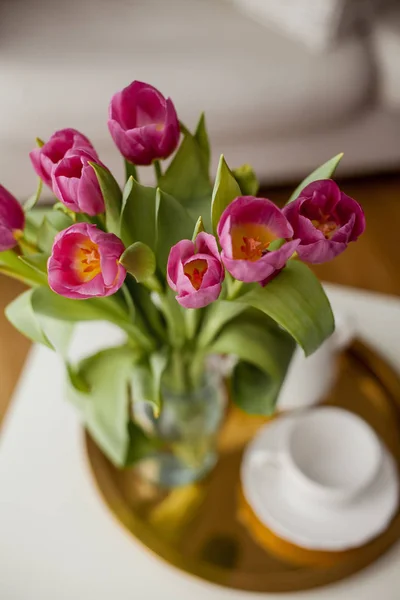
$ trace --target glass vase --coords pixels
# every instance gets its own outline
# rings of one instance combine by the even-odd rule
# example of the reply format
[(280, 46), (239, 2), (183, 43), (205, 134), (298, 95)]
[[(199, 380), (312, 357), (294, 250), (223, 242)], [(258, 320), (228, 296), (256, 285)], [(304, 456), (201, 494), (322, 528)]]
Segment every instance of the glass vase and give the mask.
[(169, 488), (190, 484), (205, 477), (214, 466), (217, 460), (217, 436), (223, 418), (227, 397), (226, 386), (221, 374), (207, 369), (203, 376), (201, 386), (181, 393), (174, 392), (162, 386), (163, 406), (159, 417), (155, 417), (150, 405), (135, 406), (135, 417), (148, 434), (157, 439), (159, 443), (159, 449), (140, 461), (136, 468), (142, 477), (162, 487)]

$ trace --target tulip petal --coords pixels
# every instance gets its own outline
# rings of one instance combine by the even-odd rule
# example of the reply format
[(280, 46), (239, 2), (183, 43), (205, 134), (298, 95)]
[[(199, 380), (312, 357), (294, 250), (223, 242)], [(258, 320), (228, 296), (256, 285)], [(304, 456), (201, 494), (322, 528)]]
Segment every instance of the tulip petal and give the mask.
[(80, 212), (84, 212), (90, 216), (94, 216), (105, 212), (105, 205), (96, 174), (91, 166), (87, 162), (82, 171), (82, 175), (79, 182), (78, 193), (78, 201)]
[(176, 148), (179, 142), (180, 130), (179, 124), (175, 109), (171, 100), (167, 99), (154, 87), (142, 82), (135, 81), (121, 91), (116, 93), (111, 100), (109, 108), (109, 116), (108, 125), (110, 133), (121, 154), (129, 161), (137, 165), (149, 165), (154, 160), (168, 157)]
[[(170, 287), (176, 292), (176, 285), (178, 280), (179, 272), (179, 268), (184, 261), (194, 254), (194, 243), (189, 240), (182, 240), (172, 247), (169, 255), (167, 269), (167, 280)], [(183, 273), (183, 267), (182, 270)]]
[(6, 227), (0, 223), (0, 252), (2, 252), (10, 249), (16, 246), (17, 242), (12, 232), (9, 228)]
[(115, 120), (108, 120), (108, 127), (114, 142), (123, 156), (135, 164), (140, 165), (148, 165), (152, 163), (151, 155), (144, 146), (139, 135), (134, 133), (135, 130), (124, 131), (120, 124)]
[(350, 241), (355, 241), (363, 232), (365, 228), (365, 217), (361, 206), (354, 200), (342, 192), (340, 190), (336, 183), (331, 180), (320, 180), (312, 183), (305, 188), (297, 199), (283, 209), (284, 214), (290, 222), (294, 230), (294, 237), (299, 239), (298, 255), (301, 259), (314, 264), (322, 263), (332, 259), (345, 250)]
[(71, 210), (78, 213), (83, 212), (91, 216), (99, 214), (105, 211), (104, 201), (98, 180), (94, 171), (89, 161), (95, 161), (93, 154), (85, 149), (74, 149), (67, 152), (65, 156), (54, 168), (52, 172), (53, 190), (57, 198)]
[(298, 248), (299, 244), (299, 240), (293, 240), (285, 244), (277, 250), (269, 252), (264, 256), (258, 260), (254, 262), (248, 260), (234, 259), (225, 256), (224, 251), (221, 253), (223, 263), (232, 276), (241, 281), (249, 283), (254, 282), (261, 282), (271, 276), (275, 270), (282, 269)]
[(233, 201), (225, 210), (221, 217), (218, 227), (218, 236), (224, 227), (226, 221), (230, 216), (231, 222), (231, 228), (237, 224), (248, 223), (258, 223), (264, 225), (276, 235), (276, 238), (290, 238), (293, 234), (293, 229), (279, 208), (270, 201), (263, 198), (257, 198), (250, 196), (242, 196)]
[(20, 204), (17, 200), (7, 189), (0, 185), (0, 224), (12, 231), (15, 230), (23, 230), (25, 225), (25, 216), (22, 208)]
[[(295, 240), (284, 243), (279, 249), (268, 251), (270, 240), (291, 238), (293, 234), (293, 229), (283, 213), (270, 200), (248, 196), (242, 196), (234, 200), (224, 211), (218, 224), (217, 229), (222, 250), (221, 257), (225, 266), (232, 276), (241, 281), (248, 282), (261, 282), (272, 276), (275, 270), (281, 269), (297, 248), (299, 241)], [(248, 242), (255, 246), (247, 246)]]
[(202, 289), (190, 294), (182, 295), (178, 295), (176, 298), (179, 304), (185, 308), (202, 308), (210, 304), (216, 300), (219, 296), (221, 292), (221, 284), (214, 284), (216, 285)]
[(124, 246), (117, 236), (98, 230), (96, 226), (88, 223), (78, 223), (59, 233), (55, 239), (52, 252), (48, 262), (48, 278), (51, 289), (55, 292), (69, 298), (80, 298), (103, 297), (114, 293), (122, 286), (127, 272), (118, 261), (124, 250)]
[[(212, 235), (202, 232), (197, 236), (195, 245), (191, 240), (182, 240), (172, 247), (168, 258), (167, 273), (168, 283), (173, 290), (178, 292), (176, 299), (184, 308), (202, 308), (217, 299), (221, 291), (221, 284), (224, 278), (224, 272), (221, 262), (216, 241)], [(198, 248), (202, 252), (197, 252)]]
[[(29, 153), (30, 160), (33, 167), (38, 176), (42, 179), (45, 184), (51, 188), (52, 187), (51, 170), (43, 168), (42, 163), (41, 156), (41, 149), (36, 148)], [(49, 160), (46, 162), (50, 162)]]
[(338, 214), (343, 221), (348, 215), (354, 214), (355, 220), (353, 228), (351, 233), (349, 237), (349, 241), (356, 241), (360, 235), (364, 232), (366, 226), (365, 215), (363, 210), (359, 203), (352, 198), (348, 196), (342, 192), (341, 197), (341, 201), (336, 210)]
[(175, 108), (170, 98), (166, 99), (166, 107), (165, 122), (160, 143), (160, 150), (163, 158), (167, 158), (175, 149), (179, 143), (180, 133), (180, 128), (176, 126), (178, 119)]
[(7, 189), (0, 185), (0, 252), (10, 249), (17, 245), (17, 241), (15, 235), (15, 231), (23, 231), (25, 224), (25, 216), (21, 206), (17, 200)]
[(75, 129), (67, 128), (55, 132), (45, 144), (39, 148), (36, 148), (29, 154), (33, 168), (46, 185), (52, 188), (53, 181), (52, 176), (54, 167), (64, 158), (68, 151), (75, 148), (84, 148), (91, 153), (92, 158), (98, 160), (98, 156), (96, 152), (88, 138)]
[(206, 254), (208, 253), (212, 255), (218, 260), (220, 260), (220, 256), (216, 240), (214, 236), (205, 232), (201, 232), (197, 235), (195, 243), (197, 252), (201, 254)]
[(325, 240), (321, 240), (305, 246), (299, 246), (297, 251), (300, 259), (311, 264), (321, 264), (331, 260), (343, 252), (347, 248), (347, 244), (338, 242), (330, 241), (328, 245)]

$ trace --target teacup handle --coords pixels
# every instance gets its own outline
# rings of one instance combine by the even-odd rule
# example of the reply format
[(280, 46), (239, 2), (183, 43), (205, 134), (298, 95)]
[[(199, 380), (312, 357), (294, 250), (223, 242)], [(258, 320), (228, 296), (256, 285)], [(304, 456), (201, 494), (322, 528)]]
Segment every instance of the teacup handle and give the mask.
[(269, 450), (266, 449), (262, 450), (255, 450), (251, 455), (251, 461), (255, 466), (260, 467), (267, 465), (278, 467), (282, 466), (285, 453), (281, 450)]

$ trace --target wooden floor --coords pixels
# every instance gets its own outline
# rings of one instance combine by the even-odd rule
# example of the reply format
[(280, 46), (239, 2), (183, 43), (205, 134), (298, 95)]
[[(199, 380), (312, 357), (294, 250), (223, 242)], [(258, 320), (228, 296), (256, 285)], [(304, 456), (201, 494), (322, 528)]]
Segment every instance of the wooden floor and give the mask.
[[(332, 262), (316, 267), (315, 271), (323, 280), (400, 296), (400, 174), (396, 176), (341, 182), (342, 189), (361, 203), (366, 213), (367, 229), (363, 237), (355, 244), (351, 244), (346, 252)], [(29, 348), (29, 342), (11, 327), (3, 315), (4, 307), (23, 290), (23, 285), (0, 275), (0, 413), (0, 422), (5, 413), (13, 390)], [(284, 202), (292, 189), (268, 189), (264, 195), (277, 202)]]
[(5, 308), (10, 301), (24, 290), (24, 286), (20, 283), (4, 276), (0, 274), (0, 380), (0, 424), (6, 411), (7, 407), (30, 345), (29, 341), (23, 336), (16, 331), (6, 319), (3, 313)]

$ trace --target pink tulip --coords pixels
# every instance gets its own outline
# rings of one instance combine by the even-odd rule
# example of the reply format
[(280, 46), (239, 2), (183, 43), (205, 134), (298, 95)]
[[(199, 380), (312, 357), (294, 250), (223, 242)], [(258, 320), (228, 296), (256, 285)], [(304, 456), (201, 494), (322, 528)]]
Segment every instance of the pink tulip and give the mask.
[(68, 151), (66, 154), (54, 168), (52, 173), (53, 189), (55, 195), (67, 208), (76, 213), (85, 213), (91, 216), (106, 212), (102, 193), (95, 173), (89, 162), (99, 162), (96, 157), (89, 150), (77, 148)]
[(267, 199), (250, 196), (243, 196), (235, 199), (225, 210), (220, 219), (217, 230), (222, 250), (221, 257), (226, 268), (236, 279), (246, 282), (259, 282), (263, 285), (273, 277), (286, 263), (296, 250), (299, 241), (288, 241), (277, 249), (270, 249), (270, 244), (276, 240), (286, 240), (292, 238), (293, 234), (292, 228), (280, 209)]
[(179, 123), (175, 109), (171, 99), (167, 99), (155, 88), (148, 84), (137, 81), (133, 81), (130, 85), (114, 95), (110, 104), (108, 126), (112, 137), (122, 155), (129, 161), (137, 165), (148, 165), (157, 159), (164, 159), (171, 155), (178, 145), (180, 133)]
[(285, 215), (293, 227), (294, 235), (300, 242), (297, 250), (299, 258), (307, 262), (316, 264), (328, 261), (341, 253), (346, 249), (349, 242), (354, 241), (362, 234), (365, 228), (365, 217), (361, 206), (353, 199), (342, 192), (334, 181), (328, 179), (316, 181), (310, 184), (303, 189), (298, 198), (283, 209)]
[(38, 175), (43, 181), (47, 185), (52, 189), (52, 173), (53, 169), (65, 155), (70, 150), (79, 147), (86, 148), (91, 152), (93, 156), (97, 158), (97, 154), (90, 142), (86, 137), (75, 129), (67, 128), (54, 133), (46, 143), (40, 148), (36, 148), (30, 152), (30, 157), (33, 167)]
[(214, 236), (202, 232), (197, 235), (195, 243), (189, 240), (182, 240), (172, 247), (168, 258), (167, 275), (168, 282), (171, 288), (178, 293), (176, 299), (184, 308), (201, 308), (216, 300), (220, 296), (222, 282), (224, 278), (224, 271)]
[(25, 225), (25, 218), (24, 213), (19, 203), (13, 195), (0, 185), (0, 252), (13, 248), (17, 244), (18, 239), (21, 235)]
[(110, 233), (105, 233), (92, 224), (84, 223), (77, 223), (59, 233), (55, 238), (51, 255), (48, 261), (48, 279), (51, 289), (58, 294), (73, 299), (83, 299), (108, 296), (115, 293), (123, 285), (126, 275), (126, 269), (119, 263), (119, 259), (124, 250), (124, 245), (118, 237)]

